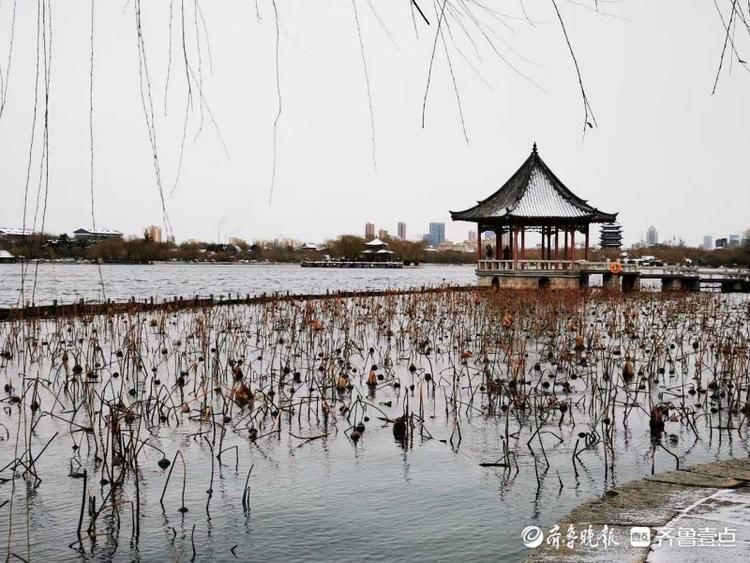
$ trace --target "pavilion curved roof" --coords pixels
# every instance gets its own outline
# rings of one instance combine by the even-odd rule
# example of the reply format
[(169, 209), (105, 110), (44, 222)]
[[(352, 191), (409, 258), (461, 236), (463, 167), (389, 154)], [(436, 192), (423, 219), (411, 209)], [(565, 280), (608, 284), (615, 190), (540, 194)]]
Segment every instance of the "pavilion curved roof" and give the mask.
[(389, 245), (384, 241), (377, 237), (368, 242), (364, 242), (365, 246), (374, 247), (384, 247)]
[(615, 221), (617, 213), (606, 213), (590, 205), (571, 191), (560, 181), (539, 156), (535, 142), (529, 157), (505, 184), (487, 198), (478, 202), (475, 206), (462, 211), (450, 212), (453, 220), (495, 223), (511, 223), (515, 221), (527, 223), (537, 220), (552, 221), (557, 219), (567, 223), (572, 222), (598, 223)]

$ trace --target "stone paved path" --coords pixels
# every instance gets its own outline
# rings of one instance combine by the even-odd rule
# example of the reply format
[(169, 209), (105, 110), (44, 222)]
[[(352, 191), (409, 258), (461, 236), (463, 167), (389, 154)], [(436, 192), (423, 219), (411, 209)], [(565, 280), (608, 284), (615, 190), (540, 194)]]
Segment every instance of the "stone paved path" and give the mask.
[(546, 528), (541, 545), (529, 551), (527, 562), (549, 561), (642, 562), (713, 562), (750, 561), (750, 459), (736, 459), (707, 464), (660, 474), (613, 489), (601, 498), (579, 506), (558, 524), (560, 535), (558, 544), (555, 534)]

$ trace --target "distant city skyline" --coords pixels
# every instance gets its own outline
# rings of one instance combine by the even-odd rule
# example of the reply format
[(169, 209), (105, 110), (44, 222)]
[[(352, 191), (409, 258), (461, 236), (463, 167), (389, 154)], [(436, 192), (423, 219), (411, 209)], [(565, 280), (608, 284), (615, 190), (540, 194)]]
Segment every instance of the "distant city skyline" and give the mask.
[[(678, 243), (693, 247), (707, 248), (710, 243), (714, 249), (717, 241), (726, 239), (726, 245), (739, 244), (744, 240), (745, 233), (750, 230), (750, 219), (747, 228), (738, 232), (722, 232), (700, 235), (693, 233), (686, 237), (672, 236), (668, 238), (661, 238), (659, 229), (653, 224), (646, 231), (638, 236), (626, 236), (623, 228), (623, 247), (637, 246), (642, 243), (651, 246), (664, 244), (668, 246)], [(276, 240), (323, 241), (343, 235), (356, 233), (346, 231), (337, 233), (332, 232), (319, 238), (293, 236), (281, 232), (271, 237), (255, 236), (251, 233), (245, 236), (229, 233), (221, 233), (220, 240), (215, 237), (199, 238), (189, 233), (175, 239), (177, 243), (198, 240), (208, 242), (227, 243), (230, 239), (253, 240)], [(420, 235), (407, 236), (406, 223), (401, 221), (396, 223), (397, 237), (406, 240), (432, 240), (432, 229), (440, 232), (438, 245), (442, 241), (463, 242), (476, 241), (477, 232), (472, 230), (465, 232), (465, 238), (459, 231), (454, 238), (447, 236), (446, 232), (453, 222), (426, 222), (428, 232)], [(151, 225), (131, 232), (122, 231), (123, 236), (140, 237), (147, 233), (151, 239), (157, 242), (163, 242), (167, 240), (163, 233), (163, 227), (159, 225)], [(378, 228), (377, 223), (369, 222), (365, 224), (364, 238), (371, 239), (376, 237), (391, 236), (389, 230), (384, 227)], [(57, 231), (51, 228), (45, 228), (44, 233), (52, 235), (66, 234), (72, 236), (76, 232), (72, 229)], [(19, 234), (24, 232), (20, 226), (0, 226), (0, 231)], [(599, 239), (599, 233), (602, 225), (592, 226), (592, 236), (596, 232), (596, 239), (592, 239), (592, 244)], [(483, 233), (483, 238), (494, 238), (494, 234), (489, 231)], [(25, 231), (29, 234), (33, 232), (28, 226)], [(96, 229), (106, 231), (112, 229)]]
[[(45, 229), (45, 234), (51, 236), (67, 235), (74, 238), (82, 236), (76, 232), (83, 233), (95, 232), (99, 235), (138, 238), (147, 236), (155, 242), (198, 242), (227, 244), (235, 244), (239, 241), (252, 242), (272, 242), (287, 245), (310, 243), (320, 244), (343, 235), (357, 233), (331, 233), (319, 239), (307, 238), (299, 238), (282, 234), (273, 237), (225, 235), (219, 241), (214, 238), (203, 239), (194, 236), (175, 240), (164, 237), (162, 228), (157, 225), (150, 225), (132, 233), (123, 232), (116, 229), (95, 229), (80, 228), (70, 231), (55, 232), (50, 229)], [(743, 243), (746, 236), (750, 241), (749, 228), (740, 233), (721, 233), (716, 237), (711, 235), (695, 236), (696, 243), (676, 237), (661, 239), (658, 229), (653, 225), (636, 242), (622, 244), (623, 248), (650, 246), (656, 244), (660, 246), (686, 246), (710, 249), (738, 246)], [(477, 231), (471, 230), (465, 233), (466, 237), (449, 238), (445, 234), (446, 223), (432, 222), (427, 224), (429, 232), (411, 238), (399, 237), (410, 241), (424, 241), (431, 246), (436, 247), (445, 241), (461, 247), (469, 243), (476, 243)], [(0, 227), (0, 238), (11, 239), (30, 235), (34, 233), (29, 229), (23, 230), (17, 227)], [(371, 222), (365, 224), (365, 239), (384, 238), (392, 236), (386, 228), (376, 229), (377, 225)], [(599, 229), (595, 227), (592, 231), (591, 246), (599, 246), (601, 242)], [(397, 222), (396, 230), (406, 235), (406, 222)], [(483, 240), (494, 240), (495, 234), (491, 231), (486, 231), (482, 233)], [(433, 233), (437, 242), (433, 245)], [(602, 225), (605, 230), (608, 226)]]

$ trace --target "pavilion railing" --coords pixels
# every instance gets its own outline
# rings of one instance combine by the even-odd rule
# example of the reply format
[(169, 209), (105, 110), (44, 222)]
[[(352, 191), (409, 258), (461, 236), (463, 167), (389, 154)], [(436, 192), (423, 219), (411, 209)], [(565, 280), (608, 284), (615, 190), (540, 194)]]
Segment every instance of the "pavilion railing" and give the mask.
[(575, 262), (568, 260), (480, 260), (478, 264), (478, 270), (482, 271), (523, 270), (570, 270), (575, 268)]
[[(568, 260), (480, 260), (478, 263), (478, 270), (483, 272), (520, 270), (527, 271), (553, 271), (570, 270), (592, 272), (600, 272), (604, 273), (610, 271), (611, 262), (592, 262), (581, 260), (574, 261)], [(623, 272), (636, 272), (639, 268), (633, 264), (620, 264)]]
[[(591, 274), (612, 272), (613, 262), (594, 262), (582, 260), (573, 261), (567, 260), (501, 260), (487, 259), (478, 261), (477, 271), (487, 273), (509, 271), (551, 272), (558, 271), (570, 271)], [(619, 263), (622, 273), (635, 274), (650, 278), (677, 276), (719, 280), (727, 280), (750, 281), (750, 269), (730, 267), (710, 268), (706, 267), (681, 265), (647, 266), (631, 263)]]

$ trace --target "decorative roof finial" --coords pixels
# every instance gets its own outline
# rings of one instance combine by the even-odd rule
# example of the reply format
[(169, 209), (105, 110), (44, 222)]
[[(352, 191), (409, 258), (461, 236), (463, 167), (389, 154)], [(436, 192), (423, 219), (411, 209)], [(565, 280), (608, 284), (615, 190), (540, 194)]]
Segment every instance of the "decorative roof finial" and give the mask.
[(537, 146), (536, 142), (534, 142), (532, 152), (535, 154), (537, 154)]

